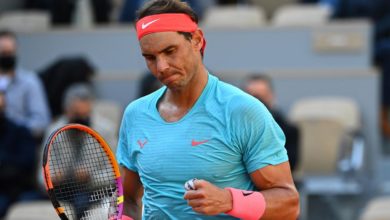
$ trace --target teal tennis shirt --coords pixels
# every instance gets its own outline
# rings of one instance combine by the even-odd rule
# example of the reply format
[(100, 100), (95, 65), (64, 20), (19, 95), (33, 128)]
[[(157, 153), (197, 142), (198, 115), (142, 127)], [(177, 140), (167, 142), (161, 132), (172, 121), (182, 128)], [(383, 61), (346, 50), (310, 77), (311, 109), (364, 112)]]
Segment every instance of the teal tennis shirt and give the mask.
[(261, 102), (237, 88), (221, 81), (209, 73), (207, 84), (198, 100), (189, 112), (177, 122), (166, 122), (160, 115), (157, 108), (157, 103), (166, 91), (166, 87), (133, 102), (126, 108), (121, 125), (117, 153), (117, 159), (120, 165), (138, 173), (144, 187), (143, 206), (144, 204), (143, 219), (236, 219), (230, 216), (223, 214), (216, 216), (205, 216), (195, 212), (191, 208), (183, 198), (185, 191), (183, 186), (186, 181), (193, 178), (204, 179), (222, 188), (227, 187), (232, 187), (245, 190), (256, 190), (248, 174), (268, 165), (276, 165), (288, 160), (287, 153), (284, 147), (285, 137), (282, 131), (266, 108)]

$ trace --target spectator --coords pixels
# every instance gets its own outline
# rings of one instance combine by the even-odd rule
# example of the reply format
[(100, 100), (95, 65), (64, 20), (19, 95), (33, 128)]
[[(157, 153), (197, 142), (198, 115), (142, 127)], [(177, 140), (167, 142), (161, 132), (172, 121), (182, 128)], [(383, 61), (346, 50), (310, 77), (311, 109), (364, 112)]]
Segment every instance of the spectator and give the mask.
[(32, 132), (34, 136), (39, 138), (50, 121), (50, 113), (48, 108), (45, 94), (40, 81), (36, 74), (34, 73), (17, 67), (17, 58), (16, 54), (17, 46), (16, 38), (15, 34), (9, 31), (3, 30), (0, 33), (0, 77), (5, 94), (7, 105), (5, 110), (7, 117), (16, 123), (27, 128)]
[[(63, 99), (64, 113), (54, 121), (50, 125), (46, 131), (45, 136), (45, 140), (47, 140), (52, 132), (57, 129), (67, 124), (72, 123), (76, 123), (88, 126), (95, 130), (101, 135), (111, 148), (113, 152), (115, 152), (117, 141), (118, 125), (109, 120), (107, 117), (94, 110), (94, 96), (90, 85), (81, 83), (76, 83), (68, 88)], [(40, 187), (43, 191), (45, 187), (41, 173), (38, 173), (38, 182), (40, 183)], [(41, 156), (43, 151), (44, 146), (42, 146), (40, 152)]]
[(250, 94), (262, 102), (267, 108), (271, 113), (275, 120), (277, 122), (284, 132), (286, 137), (286, 142), (285, 146), (288, 152), (291, 169), (293, 172), (297, 164), (298, 156), (298, 144), (299, 132), (297, 127), (288, 122), (275, 106), (275, 98), (271, 78), (265, 75), (253, 75), (248, 78), (245, 86), (245, 90)]
[(27, 128), (16, 123), (6, 116), (6, 98), (4, 93), (0, 90), (0, 220), (5, 216), (8, 209), (13, 203), (21, 199), (24, 193), (30, 192), (34, 190), (35, 184), (33, 176), (35, 172), (35, 141), (30, 132)]
[(62, 115), (50, 125), (45, 136), (48, 137), (51, 132), (56, 129), (69, 123), (77, 123), (85, 125), (90, 127), (97, 131), (107, 142), (112, 148), (116, 146), (117, 140), (117, 131), (118, 125), (113, 124), (112, 122), (103, 115), (100, 114), (93, 109), (94, 103), (94, 96), (91, 87), (87, 84), (77, 83), (69, 87), (65, 94), (63, 101), (64, 110), (64, 114)]
[(73, 56), (75, 57), (69, 57), (61, 58), (57, 60), (39, 72), (39, 75), (44, 84), (45, 90), (48, 95), (48, 101), (52, 115), (54, 119), (61, 115), (63, 111), (62, 101), (64, 98), (65, 91), (72, 85), (76, 83), (86, 83), (91, 84), (91, 80), (95, 73), (94, 67), (83, 57)]

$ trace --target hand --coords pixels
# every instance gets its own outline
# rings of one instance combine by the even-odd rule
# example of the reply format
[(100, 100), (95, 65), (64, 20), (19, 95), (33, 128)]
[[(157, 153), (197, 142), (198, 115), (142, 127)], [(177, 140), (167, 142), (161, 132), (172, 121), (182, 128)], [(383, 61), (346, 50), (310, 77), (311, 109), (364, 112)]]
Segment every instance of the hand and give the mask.
[[(134, 220), (132, 218), (128, 216), (122, 215), (121, 219), (119, 220)], [(116, 220), (118, 219), (114, 217), (110, 217), (109, 220)]]
[(228, 190), (219, 188), (207, 181), (203, 180), (194, 180), (195, 190), (191, 190), (187, 191), (184, 195), (184, 199), (188, 200), (188, 205), (191, 206), (194, 211), (206, 215), (216, 215), (222, 213), (229, 212), (232, 208), (232, 198), (231, 194)]

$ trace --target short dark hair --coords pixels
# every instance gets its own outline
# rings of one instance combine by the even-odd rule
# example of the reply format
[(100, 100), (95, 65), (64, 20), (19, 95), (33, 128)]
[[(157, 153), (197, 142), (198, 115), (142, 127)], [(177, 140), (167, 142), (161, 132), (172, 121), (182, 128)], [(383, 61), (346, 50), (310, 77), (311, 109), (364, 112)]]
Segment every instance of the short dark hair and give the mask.
[(90, 86), (90, 85), (83, 83), (76, 83), (72, 85), (66, 90), (62, 105), (63, 109), (69, 108), (75, 100), (90, 101), (94, 99), (94, 97), (92, 89)]
[(0, 32), (0, 38), (5, 37), (9, 37), (15, 39), (16, 39), (16, 34), (13, 32), (9, 30), (5, 29), (1, 29)]
[(157, 14), (172, 13), (183, 13), (188, 15), (194, 22), (198, 24), (198, 17), (194, 10), (185, 2), (183, 2), (179, 0), (152, 0), (144, 4), (144, 6), (140, 8), (141, 9), (137, 11), (137, 21), (143, 18), (144, 17)]
[[(138, 21), (144, 17), (152, 15), (168, 13), (180, 13), (187, 14), (191, 19), (193, 21), (197, 24), (198, 24), (198, 17), (194, 10), (185, 2), (183, 2), (179, 0), (152, 0), (144, 4), (144, 6), (140, 8), (141, 9), (137, 11), (137, 17), (136, 21)], [(177, 32), (180, 34), (184, 35), (184, 36), (187, 40), (191, 40), (192, 36), (192, 33), (184, 32)]]

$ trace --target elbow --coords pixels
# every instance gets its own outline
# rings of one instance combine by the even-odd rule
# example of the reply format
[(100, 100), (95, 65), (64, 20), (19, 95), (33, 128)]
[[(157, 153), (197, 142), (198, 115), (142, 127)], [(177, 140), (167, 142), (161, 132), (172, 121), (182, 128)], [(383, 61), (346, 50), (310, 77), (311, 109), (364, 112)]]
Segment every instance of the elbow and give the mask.
[(300, 214), (300, 205), (299, 194), (296, 188), (292, 194), (291, 199), (291, 219), (298, 219), (298, 218)]
[(287, 220), (285, 219), (292, 220), (296, 220), (299, 218), (300, 212), (300, 204), (299, 195), (298, 191), (294, 188), (289, 190), (289, 195), (287, 201), (286, 199), (285, 208), (286, 212), (284, 214), (282, 218), (281, 219)]

